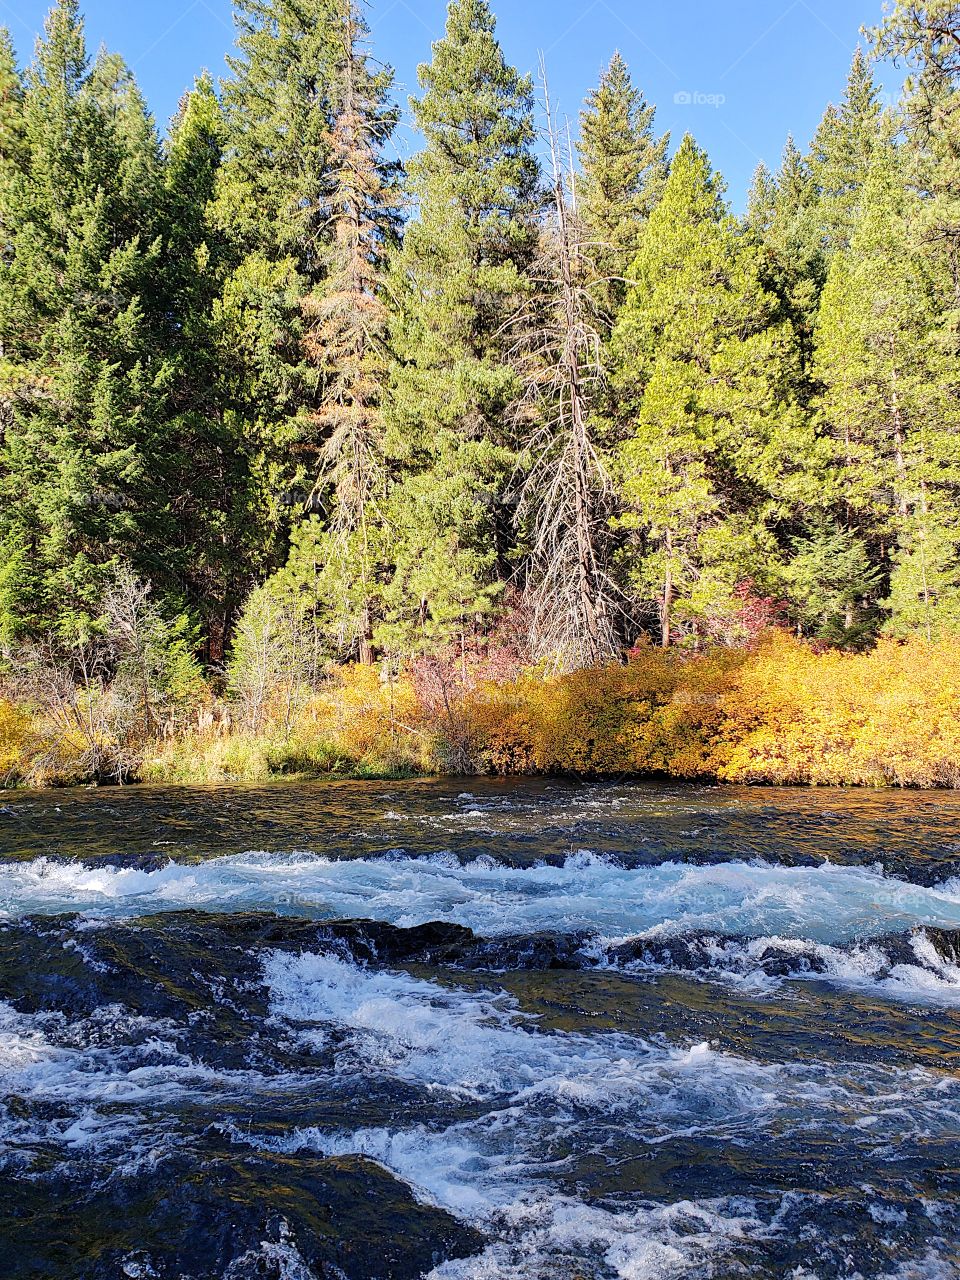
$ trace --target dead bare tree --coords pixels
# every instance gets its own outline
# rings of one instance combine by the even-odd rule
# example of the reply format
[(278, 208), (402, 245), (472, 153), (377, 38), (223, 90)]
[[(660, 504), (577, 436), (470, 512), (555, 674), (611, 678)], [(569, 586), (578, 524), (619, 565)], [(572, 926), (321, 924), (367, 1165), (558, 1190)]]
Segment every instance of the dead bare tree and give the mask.
[(308, 324), (304, 350), (324, 378), (324, 399), (316, 418), (323, 435), (318, 478), (310, 502), (327, 493), (331, 497), (324, 550), (329, 568), (326, 578), (332, 586), (331, 631), (341, 651), (355, 650), (363, 663), (372, 660), (372, 607), (375, 554), (372, 545), (376, 506), (386, 487), (381, 399), (386, 373), (385, 336), (388, 318), (382, 296), (386, 246), (399, 225), (397, 165), (384, 159), (383, 150), (396, 124), (396, 110), (388, 101), (389, 73), (374, 70), (362, 46), (366, 29), (355, 0), (339, 0), (342, 49), (335, 80), (336, 112), (330, 135), (331, 188), (330, 201), (331, 242), (327, 276), (321, 288), (304, 299), (303, 308)]
[(150, 584), (137, 579), (128, 565), (119, 567), (105, 585), (97, 620), (71, 640), (54, 634), (2, 653), (3, 678), (14, 701), (30, 708), (37, 720), (36, 747), (30, 766), (33, 779), (125, 781), (137, 774), (149, 743), (196, 711), (206, 691), (192, 651), (194, 642), (182, 627), (183, 619), (168, 623), (152, 601)]
[(520, 491), (519, 513), (529, 529), (529, 558), (526, 596), (530, 609), (532, 650), (562, 668), (595, 665), (619, 654), (617, 627), (619, 593), (609, 570), (614, 489), (595, 437), (593, 415), (603, 383), (601, 331), (589, 280), (585, 278), (582, 236), (568, 190), (561, 144), (552, 111), (545, 69), (540, 61), (551, 167), (553, 201), (550, 218), (543, 228), (537, 290), (520, 318), (514, 355), (524, 375), (525, 394), (520, 410), (533, 427), (525, 450), (530, 463)]

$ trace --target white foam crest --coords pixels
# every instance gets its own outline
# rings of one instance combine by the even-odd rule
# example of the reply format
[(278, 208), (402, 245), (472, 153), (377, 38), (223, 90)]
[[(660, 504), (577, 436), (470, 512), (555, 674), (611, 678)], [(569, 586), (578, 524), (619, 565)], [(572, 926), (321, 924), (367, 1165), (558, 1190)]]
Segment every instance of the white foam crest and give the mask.
[(958, 1280), (960, 1269), (955, 1262), (948, 1261), (930, 1248), (922, 1258), (906, 1260), (897, 1264), (894, 1270), (883, 1274), (877, 1280)]
[(494, 1236), (496, 1240), (475, 1257), (444, 1263), (430, 1272), (430, 1280), (529, 1280), (569, 1273), (584, 1274), (583, 1263), (591, 1261), (625, 1280), (687, 1276), (693, 1268), (721, 1256), (732, 1242), (753, 1239), (764, 1230), (749, 1201), (661, 1204), (648, 1203), (622, 1211), (592, 1207), (552, 1189), (542, 1176), (557, 1167), (523, 1152), (523, 1145), (542, 1147), (542, 1139), (528, 1133), (526, 1145), (511, 1122), (519, 1118), (517, 1111), (498, 1112), (436, 1132), (421, 1126), (408, 1130), (371, 1129), (330, 1133), (314, 1127), (299, 1128), (286, 1135), (255, 1139), (249, 1132), (234, 1134), (236, 1140), (283, 1152), (313, 1150), (325, 1156), (360, 1155), (375, 1161), (408, 1185), (420, 1201), (440, 1208)]
[(542, 1031), (501, 996), (471, 992), (419, 979), (402, 972), (370, 971), (331, 955), (272, 953), (263, 966), (274, 1016), (299, 1028), (303, 1043), (327, 1045), (331, 1027), (351, 1033), (341, 1050), (341, 1069), (383, 1075), (431, 1090), (488, 1100), (540, 1117), (533, 1126), (542, 1141), (544, 1117), (563, 1130), (579, 1110), (590, 1110), (592, 1124), (628, 1125), (637, 1140), (655, 1144), (682, 1135), (707, 1134), (736, 1142), (754, 1140), (758, 1128), (780, 1135), (806, 1128), (826, 1129), (875, 1149), (885, 1141), (947, 1133), (960, 1135), (960, 1082), (917, 1068), (899, 1071), (859, 1064), (762, 1064), (719, 1051), (705, 1042), (685, 1048), (613, 1032), (585, 1034)]
[[(138, 1151), (130, 1147), (131, 1136), (156, 1109), (192, 1099), (244, 1097), (257, 1090), (282, 1090), (302, 1087), (305, 1077), (301, 1074), (264, 1075), (254, 1070), (217, 1068), (193, 1059), (178, 1049), (173, 1023), (134, 1016), (118, 1005), (104, 1006), (82, 1021), (70, 1024), (60, 1013), (26, 1015), (0, 1000), (0, 1099), (17, 1098), (19, 1108), (0, 1117), (0, 1158), (15, 1158), (40, 1144), (52, 1142), (74, 1151), (126, 1146), (130, 1162), (150, 1161), (153, 1145)], [(19, 1113), (21, 1105), (57, 1104), (56, 1119), (26, 1119)]]
[[(275, 1275), (278, 1280), (317, 1280), (316, 1274), (309, 1266), (297, 1247), (287, 1223), (282, 1220), (276, 1241), (262, 1240), (258, 1248), (249, 1250), (231, 1262), (224, 1274), (223, 1280), (242, 1280), (266, 1274)], [(331, 1269), (325, 1267), (324, 1275)]]
[[(553, 1280), (566, 1275), (617, 1277), (621, 1280), (678, 1280), (682, 1276), (713, 1280), (720, 1275), (751, 1274), (750, 1261), (760, 1260), (765, 1242), (796, 1236), (796, 1214), (807, 1217), (825, 1198), (814, 1193), (787, 1193), (762, 1209), (747, 1196), (665, 1203), (647, 1201), (627, 1206), (591, 1205), (558, 1190), (550, 1178), (565, 1161), (545, 1161), (543, 1133), (520, 1133), (515, 1124), (530, 1125), (530, 1114), (511, 1108), (435, 1131), (419, 1125), (407, 1130), (365, 1129), (354, 1132), (329, 1132), (316, 1127), (299, 1128), (282, 1135), (256, 1136), (248, 1130), (232, 1132), (235, 1141), (281, 1152), (315, 1151), (324, 1156), (360, 1155), (375, 1161), (409, 1186), (418, 1200), (445, 1210), (485, 1232), (492, 1242), (477, 1255), (440, 1264), (425, 1280)], [(921, 1258), (906, 1260), (877, 1280), (955, 1280), (956, 1272), (931, 1246), (944, 1241), (938, 1237)], [(904, 1214), (877, 1202), (866, 1205), (871, 1220), (903, 1225)], [(827, 1273), (800, 1269), (794, 1280), (827, 1280)]]
[(494, 1212), (514, 1204), (520, 1194), (530, 1193), (529, 1178), (550, 1168), (549, 1162), (529, 1158), (522, 1152), (516, 1112), (497, 1113), (435, 1132), (421, 1125), (403, 1131), (380, 1128), (332, 1132), (313, 1126), (298, 1127), (282, 1136), (255, 1136), (249, 1131), (230, 1130), (234, 1141), (254, 1144), (259, 1148), (287, 1153), (314, 1151), (326, 1157), (357, 1155), (373, 1160), (411, 1187), (419, 1200), (444, 1209), (472, 1223), (486, 1225)]
[[(832, 983), (849, 989), (873, 992), (885, 997), (911, 1003), (960, 1006), (960, 966), (941, 956), (929, 935), (919, 929), (908, 940), (917, 962), (900, 961), (893, 963), (881, 944), (864, 943), (844, 948), (809, 940), (779, 936), (754, 938), (746, 940), (702, 937), (693, 941), (704, 962), (691, 969), (656, 958), (632, 960), (621, 966), (628, 972), (648, 972), (662, 969), (679, 970), (697, 978), (724, 983), (749, 993), (766, 995), (780, 988), (784, 982), (804, 980)], [(589, 949), (602, 964), (608, 947), (623, 939), (596, 939)], [(788, 973), (771, 972), (765, 962), (787, 958), (793, 963)]]
[(196, 1061), (180, 1051), (163, 1023), (156, 1023), (157, 1034), (147, 1034), (131, 1045), (123, 1044), (124, 1030), (148, 1024), (149, 1020), (128, 1018), (118, 1012), (106, 1044), (63, 1047), (47, 1035), (43, 1022), (56, 1022), (56, 1014), (47, 1018), (19, 1014), (8, 1005), (0, 1001), (0, 1087), (6, 1093), (15, 1092), (20, 1098), (71, 1103), (118, 1103), (161, 1102), (180, 1098), (193, 1090), (204, 1090), (213, 1085), (227, 1089), (232, 1082), (239, 1092), (251, 1086), (251, 1072), (218, 1069)]
[(705, 1043), (681, 1049), (612, 1033), (589, 1035), (540, 1032), (533, 1021), (522, 1017), (504, 997), (449, 988), (399, 972), (370, 971), (332, 955), (272, 953), (264, 964), (273, 1014), (307, 1027), (302, 1034), (309, 1044), (317, 1033), (326, 1045), (329, 1023), (353, 1032), (356, 1063), (415, 1084), (480, 1098), (504, 1094), (526, 1104), (547, 1098), (566, 1106), (598, 1109), (605, 1112), (643, 1109), (676, 1132), (676, 1123), (715, 1122), (726, 1128), (781, 1106), (782, 1070), (719, 1053)]
[(929, 888), (883, 875), (878, 869), (851, 866), (785, 867), (761, 861), (698, 865), (671, 862), (631, 869), (590, 853), (571, 854), (561, 866), (512, 867), (482, 857), (462, 866), (453, 856), (334, 859), (308, 854), (249, 853), (187, 865), (174, 862), (152, 871), (41, 860), (0, 865), (0, 909), (9, 915), (73, 911), (122, 917), (190, 907), (221, 911), (258, 908), (322, 918), (370, 918), (407, 927), (435, 920), (455, 922), (490, 937), (543, 931), (584, 931), (611, 936), (635, 936), (655, 929), (664, 935), (686, 932), (796, 937), (836, 944), (927, 925), (960, 929), (960, 881)]
[(503, 1212), (501, 1226), (507, 1237), (490, 1245), (477, 1257), (447, 1262), (433, 1269), (424, 1280), (546, 1280), (565, 1275), (603, 1274), (623, 1280), (705, 1280), (723, 1273), (716, 1270), (737, 1246), (753, 1245), (765, 1228), (748, 1201), (683, 1201), (668, 1205), (649, 1204), (618, 1212), (559, 1196), (544, 1200), (521, 1204)]
[(661, 1280), (699, 1273), (695, 1269), (719, 1260), (733, 1244), (757, 1239), (765, 1230), (750, 1201), (683, 1202), (667, 1205), (648, 1203), (620, 1211), (591, 1206), (550, 1189), (535, 1176), (546, 1168), (521, 1157), (510, 1133), (497, 1135), (499, 1117), (495, 1115), (434, 1133), (421, 1127), (399, 1132), (378, 1129), (332, 1134), (306, 1128), (267, 1142), (272, 1148), (288, 1151), (312, 1149), (326, 1156), (360, 1154), (377, 1162), (410, 1186), (419, 1200), (444, 1209), (495, 1237), (495, 1241), (474, 1257), (444, 1263), (430, 1272), (430, 1280), (534, 1280), (566, 1274), (585, 1274), (584, 1263), (591, 1263), (624, 1280)]

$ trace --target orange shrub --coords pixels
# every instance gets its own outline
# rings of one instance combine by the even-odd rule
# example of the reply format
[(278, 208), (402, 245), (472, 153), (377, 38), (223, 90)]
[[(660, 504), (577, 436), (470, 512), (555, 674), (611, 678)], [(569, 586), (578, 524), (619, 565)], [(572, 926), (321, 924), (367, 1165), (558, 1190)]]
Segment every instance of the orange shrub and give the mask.
[(943, 786), (960, 786), (960, 641), (885, 641), (869, 654), (818, 652), (785, 633), (773, 631), (752, 652), (721, 649), (695, 656), (642, 648), (627, 664), (549, 677), (531, 671), (506, 684), (481, 686), (464, 700), (478, 767), (494, 773), (539, 773), (664, 775), (681, 778), (707, 777), (738, 783)]
[(714, 739), (722, 723), (722, 695), (742, 657), (728, 650), (700, 659), (648, 650), (624, 664), (548, 677), (529, 672), (504, 685), (483, 685), (465, 700), (477, 742), (479, 763), (494, 773), (655, 774), (695, 777), (710, 774)]

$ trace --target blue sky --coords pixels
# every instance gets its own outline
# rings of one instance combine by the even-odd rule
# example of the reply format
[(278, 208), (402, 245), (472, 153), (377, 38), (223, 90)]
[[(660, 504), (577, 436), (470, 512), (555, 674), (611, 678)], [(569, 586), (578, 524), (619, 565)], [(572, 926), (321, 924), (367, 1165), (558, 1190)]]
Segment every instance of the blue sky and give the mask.
[[(575, 117), (582, 99), (615, 49), (619, 48), (648, 98), (658, 105), (657, 127), (671, 130), (675, 142), (689, 129), (726, 177), (733, 205), (741, 207), (753, 172), (760, 159), (775, 168), (788, 131), (805, 146), (827, 102), (839, 99), (861, 26), (879, 20), (880, 0), (669, 0), (494, 0), (499, 34), (510, 59), (523, 70), (535, 70), (540, 50), (546, 57), (552, 92), (561, 113)], [(162, 126), (173, 112), (180, 95), (203, 66), (218, 75), (233, 37), (230, 0), (85, 0), (87, 35), (92, 49), (102, 42), (125, 55)], [(395, 66), (402, 102), (416, 86), (416, 64), (429, 59), (431, 41), (442, 34), (446, 0), (374, 0), (368, 9), (375, 55)], [(23, 59), (28, 59), (50, 0), (0, 0), (0, 22), (9, 26)], [(402, 155), (416, 148), (416, 137), (406, 128), (397, 141)], [(882, 77), (887, 92), (895, 92), (898, 81), (892, 72)]]

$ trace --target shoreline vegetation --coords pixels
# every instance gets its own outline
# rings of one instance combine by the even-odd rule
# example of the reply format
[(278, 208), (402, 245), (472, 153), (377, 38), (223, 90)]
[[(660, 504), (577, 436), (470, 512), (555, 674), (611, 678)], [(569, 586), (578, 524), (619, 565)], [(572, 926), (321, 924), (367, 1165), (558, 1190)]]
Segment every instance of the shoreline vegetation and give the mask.
[(556, 775), (585, 777), (652, 777), (747, 784), (960, 787), (960, 641), (884, 641), (866, 654), (819, 651), (783, 632), (769, 630), (752, 647), (692, 654), (640, 646), (622, 663), (553, 674), (532, 668), (504, 675), (483, 662), (431, 661), (398, 673), (380, 665), (353, 664), (333, 669), (314, 687), (261, 678), (256, 696), (217, 698), (205, 683), (195, 684), (176, 707), (156, 696), (152, 708), (130, 697), (130, 689), (90, 683), (81, 697), (48, 698), (45, 709), (0, 701), (0, 776), (6, 786), (68, 785), (94, 781), (168, 783), (266, 782), (280, 778), (392, 778), (428, 775)]
[[(568, 128), (552, 110), (546, 65), (531, 76), (506, 57), (488, 0), (451, 0), (404, 113), (389, 68), (373, 52), (361, 0), (233, 0), (236, 40), (222, 79), (202, 73), (162, 129), (120, 55), (89, 50), (79, 0), (55, 0), (28, 66), (0, 27), (0, 782), (10, 785), (444, 774), (651, 776), (759, 783), (960, 787), (960, 9), (941, 0), (896, 1), (867, 36), (805, 150), (788, 138), (776, 173), (760, 165), (741, 213), (728, 203), (725, 181), (691, 134), (670, 138), (622, 54), (614, 52)], [(902, 100), (886, 102), (873, 60), (889, 60), (905, 74)], [(419, 138), (417, 154), (400, 161), (394, 135), (404, 121)]]

